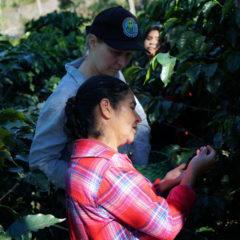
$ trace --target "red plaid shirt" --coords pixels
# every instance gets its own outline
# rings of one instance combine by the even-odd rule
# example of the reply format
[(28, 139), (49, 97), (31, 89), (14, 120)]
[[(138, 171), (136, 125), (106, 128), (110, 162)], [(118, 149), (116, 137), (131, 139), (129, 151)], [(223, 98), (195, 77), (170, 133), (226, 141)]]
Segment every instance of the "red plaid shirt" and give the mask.
[(153, 189), (153, 184), (135, 169), (126, 154), (120, 154), (97, 140), (89, 139), (81, 139), (76, 142), (69, 169), (68, 168), (66, 180), (67, 205), (70, 236), (72, 240), (88, 239), (105, 240), (141, 239), (145, 240), (154, 239), (174, 239), (183, 226), (185, 218), (195, 201), (195, 194), (190, 187), (183, 185), (179, 185), (173, 188), (166, 199), (157, 195)]

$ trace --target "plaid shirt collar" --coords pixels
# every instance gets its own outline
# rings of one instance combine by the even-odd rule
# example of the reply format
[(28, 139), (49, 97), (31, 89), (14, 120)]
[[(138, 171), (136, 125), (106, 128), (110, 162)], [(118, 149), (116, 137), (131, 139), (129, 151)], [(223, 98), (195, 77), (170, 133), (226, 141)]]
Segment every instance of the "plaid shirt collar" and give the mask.
[(71, 158), (80, 158), (95, 157), (99, 157), (108, 159), (112, 159), (112, 158), (115, 154), (128, 161), (130, 162), (132, 161), (128, 158), (127, 154), (122, 154), (116, 151), (98, 140), (94, 139), (79, 139), (75, 141), (73, 152)]

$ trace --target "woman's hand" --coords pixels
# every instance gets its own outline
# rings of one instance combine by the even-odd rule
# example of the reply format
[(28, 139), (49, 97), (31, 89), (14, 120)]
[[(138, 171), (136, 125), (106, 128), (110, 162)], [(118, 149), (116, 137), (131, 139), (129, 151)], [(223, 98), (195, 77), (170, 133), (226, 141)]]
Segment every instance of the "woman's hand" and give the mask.
[(183, 177), (185, 171), (186, 165), (184, 162), (183, 164), (182, 164), (168, 172), (162, 180), (160, 181), (159, 186), (160, 191), (163, 192), (180, 183)]
[(192, 158), (181, 181), (181, 184), (185, 184), (191, 186), (193, 186), (195, 182), (197, 177), (203, 174), (209, 170), (213, 165), (215, 160), (214, 159), (214, 158), (216, 154), (215, 150), (210, 146), (208, 145), (209, 146), (204, 146), (197, 150), (196, 156)]
[(216, 154), (215, 150), (210, 146), (208, 145), (209, 146), (204, 146), (197, 150), (195, 158), (194, 156), (187, 167), (194, 171), (197, 176), (201, 175), (209, 170), (213, 165), (215, 160), (214, 158)]

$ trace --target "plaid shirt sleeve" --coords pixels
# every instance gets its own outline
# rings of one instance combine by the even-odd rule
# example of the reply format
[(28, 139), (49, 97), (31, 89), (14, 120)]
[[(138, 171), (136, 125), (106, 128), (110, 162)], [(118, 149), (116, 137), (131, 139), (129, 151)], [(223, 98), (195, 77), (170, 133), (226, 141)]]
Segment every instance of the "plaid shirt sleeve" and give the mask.
[(150, 182), (134, 169), (124, 169), (112, 167), (106, 171), (98, 192), (98, 203), (110, 213), (124, 223), (140, 231), (146, 236), (150, 236), (157, 239), (167, 240), (174, 239), (183, 226), (186, 215), (192, 207), (195, 201), (196, 195), (190, 187), (183, 185), (179, 185), (173, 188), (166, 199), (156, 195), (152, 188), (152, 184)]

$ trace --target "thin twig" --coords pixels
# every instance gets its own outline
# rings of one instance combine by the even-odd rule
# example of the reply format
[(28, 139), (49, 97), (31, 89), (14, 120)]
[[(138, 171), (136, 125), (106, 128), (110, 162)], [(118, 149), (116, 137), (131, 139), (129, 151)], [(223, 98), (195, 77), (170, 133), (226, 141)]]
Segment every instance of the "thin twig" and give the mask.
[(0, 198), (0, 202), (8, 195), (14, 191), (14, 189), (21, 183), (16, 183), (11, 189)]
[(62, 230), (67, 231), (68, 231), (68, 228), (66, 228), (62, 226), (55, 224), (57, 225), (54, 225), (52, 226)]
[(217, 110), (210, 109), (201, 107), (197, 107), (185, 104), (187, 108), (188, 108), (200, 111), (215, 112), (217, 112)]
[(239, 188), (235, 190), (234, 190), (229, 193), (229, 195), (232, 195), (239, 191), (240, 191), (240, 188)]

